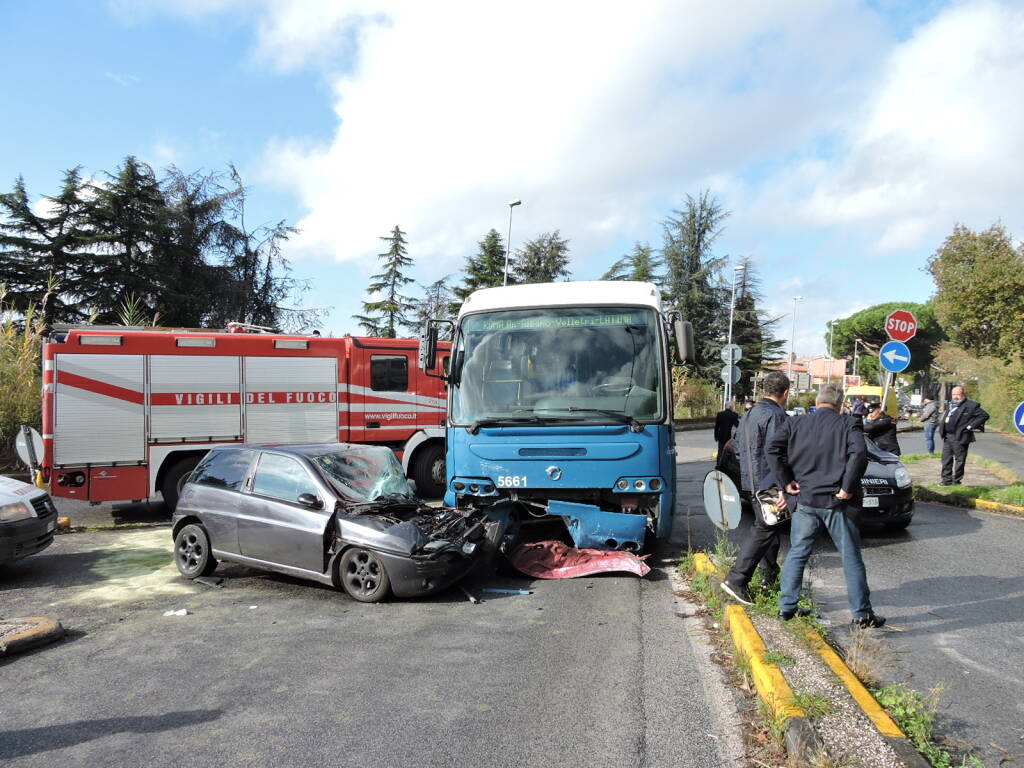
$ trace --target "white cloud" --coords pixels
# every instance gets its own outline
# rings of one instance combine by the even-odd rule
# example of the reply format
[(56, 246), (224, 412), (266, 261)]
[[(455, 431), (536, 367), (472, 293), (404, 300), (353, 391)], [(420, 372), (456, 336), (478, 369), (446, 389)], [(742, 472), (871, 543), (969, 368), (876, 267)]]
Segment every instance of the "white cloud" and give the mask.
[[(255, 18), (256, 35), (251, 56), (275, 70), (311, 69), (329, 83), (336, 123), (332, 139), (317, 144), (299, 136), (282, 136), (267, 145), (261, 178), (294, 192), (305, 212), (289, 255), (355, 262), (350, 269), (368, 274), (383, 235), (398, 223), (407, 231), (421, 280), (456, 271), (489, 227), (506, 234), (509, 198), (522, 197), (513, 221), (513, 245), (556, 226), (571, 240), (576, 276), (595, 277), (633, 238), (659, 240), (657, 220), (701, 187), (710, 187), (733, 214), (723, 246), (759, 259), (770, 304), (783, 314), (793, 292), (819, 297), (801, 306), (797, 351), (820, 352), (823, 322), (900, 294), (918, 300), (929, 284), (916, 270), (957, 220), (981, 228), (1000, 218), (1019, 233), (1024, 227), (1019, 191), (1024, 183), (1024, 99), (1024, 5), (983, 0), (928, 7), (926, 15), (883, 2), (883, 14), (852, 0), (792, 0), (724, 5), (658, 0), (615, 6), (571, 2), (519, 3), (299, 0), (150, 0), (123, 13), (176, 13), (200, 20), (219, 12)], [(356, 299), (339, 296), (341, 317)]]
[[(490, 226), (505, 234), (508, 198), (521, 197), (525, 203), (514, 214), (513, 243), (556, 227), (571, 238), (577, 275), (599, 274), (606, 265), (593, 258), (619, 241), (658, 236), (656, 220), (704, 182), (727, 187), (731, 171), (769, 151), (793, 151), (817, 131), (833, 129), (841, 99), (833, 83), (841, 78), (852, 90), (864, 51), (883, 51), (885, 41), (874, 16), (843, 3), (746, 4), (728, 14), (701, 3), (651, 2), (605, 11), (572, 3), (519, 5), (513, 12), (483, 3), (393, 3), (385, 16), (370, 20), (358, 4), (286, 3), (275, 4), (260, 21), (259, 54), (281, 67), (295, 67), (318, 59), (339, 40), (358, 40), (358, 56), (351, 71), (331, 76), (338, 127), (331, 142), (318, 146), (283, 139), (268, 148), (266, 177), (295, 191), (306, 209), (295, 251), (351, 261), (370, 257), (377, 252), (377, 237), (398, 222), (409, 232), (412, 254), (444, 271), (457, 268)], [(819, 67), (807, 77), (806, 56), (819, 56)]]
[(1017, 96), (1024, 90), (1024, 5), (975, 2), (952, 7), (915, 31), (912, 37), (891, 52), (876, 91), (866, 108), (864, 122), (848, 125), (849, 151), (835, 162), (806, 162), (779, 180), (791, 192), (808, 187), (807, 196), (792, 198), (806, 223), (816, 226), (852, 226), (870, 229), (876, 250), (885, 252), (904, 251), (936, 243), (959, 220), (981, 228), (1000, 218), (1019, 229), (1024, 223), (1024, 213), (1018, 201), (1024, 172), (1016, 159), (1024, 155), (1024, 101)]
[(138, 76), (127, 73), (121, 73), (106, 71), (104, 73), (104, 77), (123, 87), (129, 87), (138, 84), (142, 80)]

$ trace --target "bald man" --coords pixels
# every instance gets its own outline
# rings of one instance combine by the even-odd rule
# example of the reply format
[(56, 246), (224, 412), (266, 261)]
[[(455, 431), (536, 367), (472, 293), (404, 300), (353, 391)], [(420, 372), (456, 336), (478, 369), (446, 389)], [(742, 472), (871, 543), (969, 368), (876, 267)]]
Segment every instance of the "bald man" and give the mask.
[(963, 387), (958, 385), (952, 389), (951, 398), (939, 427), (943, 443), (941, 478), (941, 486), (961, 485), (967, 456), (970, 444), (976, 440), (975, 433), (984, 431), (984, 426), (990, 415), (983, 410), (979, 404), (966, 398)]

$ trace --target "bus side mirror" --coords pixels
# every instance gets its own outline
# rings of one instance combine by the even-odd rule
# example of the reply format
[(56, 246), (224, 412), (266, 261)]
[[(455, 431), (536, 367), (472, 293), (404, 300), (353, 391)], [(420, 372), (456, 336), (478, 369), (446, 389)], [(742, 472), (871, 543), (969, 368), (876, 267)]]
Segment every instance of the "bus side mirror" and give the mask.
[(673, 321), (674, 341), (676, 360), (676, 364), (692, 364), (696, 359), (692, 324), (688, 321), (684, 321), (677, 317)]
[(438, 339), (438, 326), (431, 321), (428, 320), (419, 341), (419, 367), (426, 372), (436, 368)]

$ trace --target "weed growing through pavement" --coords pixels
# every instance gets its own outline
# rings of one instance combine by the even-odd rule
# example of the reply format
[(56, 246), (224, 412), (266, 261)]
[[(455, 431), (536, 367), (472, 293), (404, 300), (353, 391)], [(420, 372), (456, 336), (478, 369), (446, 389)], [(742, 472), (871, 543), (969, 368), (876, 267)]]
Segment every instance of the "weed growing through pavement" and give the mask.
[(880, 668), (883, 664), (886, 654), (883, 648), (879, 634), (869, 629), (856, 627), (851, 630), (849, 643), (844, 652), (845, 661), (849, 669), (868, 687), (878, 686), (881, 679)]
[(835, 712), (835, 705), (826, 697), (819, 694), (807, 692), (794, 692), (792, 698), (793, 704), (802, 709), (811, 720), (817, 720)]
[(784, 666), (791, 666), (795, 663), (795, 659), (791, 656), (782, 652), (768, 651), (763, 655), (763, 659), (766, 663), (781, 667)]
[[(942, 686), (936, 687), (927, 696), (912, 690), (903, 685), (889, 685), (873, 691), (874, 696), (889, 713), (913, 745), (928, 761), (935, 768), (953, 768), (952, 758), (948, 752), (936, 743), (934, 735), (934, 725), (937, 714), (937, 705), (943, 689)], [(968, 755), (961, 760), (960, 768), (984, 768), (984, 763), (974, 756)]]
[(831, 754), (823, 746), (808, 758), (806, 764), (806, 768), (858, 768), (862, 763), (846, 755), (835, 756)]
[(758, 710), (772, 742), (781, 747), (784, 743), (787, 721), (787, 717), (780, 713), (776, 713), (773, 705), (766, 698), (758, 698)]

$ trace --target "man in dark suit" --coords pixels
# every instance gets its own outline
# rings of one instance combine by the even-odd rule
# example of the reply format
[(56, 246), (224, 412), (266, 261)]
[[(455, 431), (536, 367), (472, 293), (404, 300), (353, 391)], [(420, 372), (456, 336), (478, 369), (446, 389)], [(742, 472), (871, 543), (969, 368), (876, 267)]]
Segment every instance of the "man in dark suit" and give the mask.
[(737, 413), (733, 410), (732, 403), (727, 403), (724, 409), (716, 415), (714, 430), (714, 437), (718, 444), (718, 456), (723, 453), (725, 444), (733, 437), (733, 432), (739, 424), (740, 419)]
[(955, 386), (951, 393), (951, 399), (940, 425), (940, 435), (943, 440), (941, 479), (941, 486), (961, 485), (970, 444), (975, 441), (975, 432), (983, 432), (985, 424), (989, 418), (989, 414), (982, 409), (979, 403), (966, 399), (963, 386)]
[(842, 414), (843, 390), (835, 385), (825, 385), (819, 390), (814, 413), (784, 421), (770, 436), (766, 450), (769, 468), (788, 493), (798, 495), (799, 503), (792, 520), (790, 549), (783, 567), (779, 605), (780, 617), (787, 621), (798, 613), (798, 603), (804, 570), (811, 554), (816, 536), (823, 527), (827, 530), (841, 557), (854, 625), (861, 627), (881, 627), (886, 620), (874, 614), (861, 553), (858, 521), (863, 495), (860, 481), (867, 466), (867, 455), (860, 418)]

